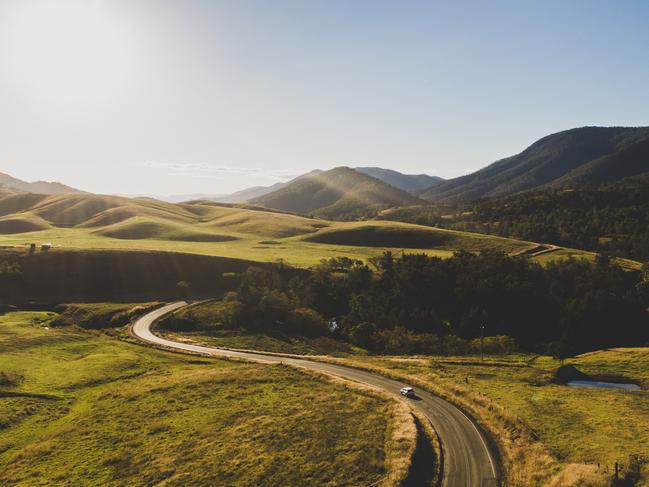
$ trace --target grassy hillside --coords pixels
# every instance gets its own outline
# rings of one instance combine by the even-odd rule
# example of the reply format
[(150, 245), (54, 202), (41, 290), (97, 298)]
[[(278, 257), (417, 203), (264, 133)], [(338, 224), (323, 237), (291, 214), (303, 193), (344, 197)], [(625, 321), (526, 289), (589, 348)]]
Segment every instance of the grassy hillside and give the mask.
[(396, 222), (374, 221), (366, 222), (341, 223), (329, 228), (324, 229), (317, 233), (304, 237), (304, 241), (338, 245), (389, 248), (417, 249), (421, 250), (432, 249), (451, 251), (458, 249), (473, 251), (479, 251), (487, 249), (496, 249), (508, 254), (520, 252), (532, 247), (532, 243), (503, 238), (497, 239), (493, 237), (474, 233), (448, 231), (441, 229)]
[(221, 242), (225, 241), (236, 240), (237, 237), (210, 232), (201, 230), (196, 227), (173, 222), (166, 220), (146, 218), (146, 217), (135, 216), (127, 220), (112, 224), (95, 231), (97, 235), (127, 240), (151, 239), (152, 238), (165, 240), (199, 242)]
[[(461, 403), (470, 411), (474, 412), (495, 431), (499, 433), (506, 464), (510, 464), (510, 481), (517, 480), (517, 485), (547, 485), (548, 478), (560, 468), (568, 468), (566, 475), (575, 475), (572, 485), (605, 486), (613, 471), (614, 463), (619, 462), (625, 474), (630, 464), (630, 454), (649, 458), (649, 442), (643, 433), (649, 429), (649, 348), (607, 350), (582, 355), (565, 362), (598, 379), (635, 382), (643, 385), (643, 390), (630, 392), (620, 390), (575, 388), (556, 383), (554, 373), (561, 363), (549, 357), (526, 355), (487, 356), (484, 361), (477, 356), (441, 357), (434, 356), (402, 357), (387, 356), (381, 357), (363, 356), (338, 359), (361, 367), (376, 369), (414, 384), (428, 387)], [(643, 464), (644, 480), (635, 485), (649, 485), (649, 465)], [(581, 483), (576, 482), (581, 476), (592, 480)]]
[(54, 315), (46, 313), (13, 313), (0, 316), (0, 485), (153, 485), (224, 484), (233, 485), (357, 485), (378, 482), (389, 472), (388, 467), (402, 461), (391, 440), (392, 405), (385, 400), (282, 366), (261, 366), (167, 353), (111, 339), (100, 334), (47, 326)]
[(304, 214), (311, 214), (325, 218), (349, 220), (367, 216), (373, 216), (378, 210), (388, 207), (415, 204), (420, 200), (404, 191), (389, 185), (375, 178), (346, 167), (340, 167), (331, 170), (322, 172), (314, 176), (293, 181), (281, 189), (258, 198), (251, 201), (256, 204), (285, 211)]
[(422, 198), (437, 202), (467, 200), (504, 196), (527, 190), (548, 186), (581, 187), (616, 181), (627, 177), (649, 172), (649, 128), (597, 127), (583, 127), (553, 134), (539, 140), (519, 154), (496, 162), (472, 174), (452, 179), (436, 185), (420, 194)]
[[(368, 222), (346, 223), (306, 217), (258, 207), (226, 205), (203, 201), (175, 204), (144, 198), (133, 199), (98, 195), (76, 195), (54, 196), (21, 194), (0, 198), (0, 245), (26, 248), (31, 243), (51, 242), (55, 248), (68, 249), (140, 250), (190, 253), (266, 262), (282, 259), (297, 266), (309, 266), (319, 263), (321, 259), (343, 255), (364, 260), (387, 250), (397, 251), (413, 247), (431, 255), (448, 256), (456, 249), (480, 250), (491, 248), (510, 253), (522, 253), (535, 248), (536, 243), (464, 232), (454, 232), (416, 225), (374, 220)], [(573, 251), (577, 254), (592, 258), (593, 254)], [(544, 259), (553, 259), (550, 253)]]

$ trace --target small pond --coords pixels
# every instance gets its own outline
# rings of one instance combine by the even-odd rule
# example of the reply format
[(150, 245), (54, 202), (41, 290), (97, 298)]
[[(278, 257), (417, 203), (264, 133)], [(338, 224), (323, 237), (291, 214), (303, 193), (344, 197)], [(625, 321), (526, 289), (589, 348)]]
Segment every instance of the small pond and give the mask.
[(567, 386), (574, 387), (597, 388), (615, 389), (632, 390), (640, 390), (640, 386), (636, 384), (628, 383), (616, 383), (596, 381), (586, 380), (575, 380), (568, 382)]

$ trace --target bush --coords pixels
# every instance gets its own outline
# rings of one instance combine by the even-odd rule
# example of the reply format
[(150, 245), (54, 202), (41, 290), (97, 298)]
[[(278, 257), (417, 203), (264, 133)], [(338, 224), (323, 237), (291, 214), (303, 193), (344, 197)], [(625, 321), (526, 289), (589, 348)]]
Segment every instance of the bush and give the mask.
[(351, 341), (355, 344), (364, 348), (372, 348), (373, 337), (376, 332), (377, 328), (373, 323), (367, 322), (362, 322), (358, 324), (351, 327), (348, 334)]
[(289, 329), (293, 333), (306, 336), (320, 336), (326, 334), (328, 331), (327, 323), (321, 315), (312, 309), (306, 308), (297, 308), (291, 312), (289, 317), (290, 325)]
[(517, 351), (518, 347), (516, 341), (511, 337), (504, 335), (500, 335), (496, 336), (489, 336), (484, 338), (483, 348), (481, 345), (481, 340), (477, 338), (470, 341), (470, 347), (474, 353), (478, 353), (483, 349), (484, 353), (487, 354), (509, 354)]
[(124, 326), (136, 318), (163, 305), (163, 303), (155, 302), (142, 304), (103, 303), (64, 304), (59, 307), (61, 311), (60, 315), (50, 322), (52, 327), (72, 325), (76, 325), (88, 329), (100, 329)]

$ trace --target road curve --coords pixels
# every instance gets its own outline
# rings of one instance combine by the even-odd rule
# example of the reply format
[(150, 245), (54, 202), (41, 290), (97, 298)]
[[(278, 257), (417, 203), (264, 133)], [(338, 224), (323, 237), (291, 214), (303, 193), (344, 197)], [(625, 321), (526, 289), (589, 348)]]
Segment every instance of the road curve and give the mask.
[[(445, 487), (478, 487), (499, 485), (492, 480), (499, 477), (499, 466), (486, 438), (473, 421), (458, 408), (446, 400), (420, 390), (417, 393), (419, 400), (413, 400), (412, 405), (418, 408), (428, 418), (438, 434), (442, 444), (444, 458), (443, 479), (441, 484)], [(303, 358), (298, 358), (268, 355), (260, 353), (246, 352), (195, 345), (173, 341), (154, 335), (151, 330), (152, 324), (166, 315), (188, 304), (184, 302), (177, 302), (165, 306), (143, 316), (134, 323), (132, 329), (133, 335), (145, 342), (168, 348), (208, 355), (243, 359), (260, 363), (275, 364), (279, 363), (303, 367), (311, 370), (341, 377), (381, 388), (397, 395), (403, 383), (374, 373), (350, 367), (313, 361)]]

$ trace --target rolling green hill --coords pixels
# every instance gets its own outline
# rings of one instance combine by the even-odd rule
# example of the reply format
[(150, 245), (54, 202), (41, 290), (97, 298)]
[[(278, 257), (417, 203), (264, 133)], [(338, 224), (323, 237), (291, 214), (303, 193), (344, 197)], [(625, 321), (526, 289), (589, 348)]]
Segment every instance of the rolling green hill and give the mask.
[(310, 214), (325, 218), (347, 220), (351, 220), (369, 216), (374, 216), (378, 210), (389, 207), (414, 204), (421, 201), (417, 198), (404, 191), (389, 185), (377, 179), (347, 167), (339, 167), (310, 177), (296, 180), (279, 190), (252, 200), (252, 203), (280, 210), (303, 214)]
[[(0, 246), (19, 247), (25, 253), (30, 244), (51, 243), (56, 250), (139, 250), (208, 255), (262, 262), (272, 262), (281, 259), (296, 266), (312, 266), (324, 259), (342, 255), (358, 259), (366, 259), (388, 250), (398, 252), (404, 249), (415, 249), (426, 254), (446, 257), (460, 249), (475, 251), (494, 249), (510, 254), (526, 254), (537, 260), (538, 243), (459, 231), (452, 231), (418, 225), (389, 221), (339, 222), (297, 215), (259, 207), (227, 205), (204, 201), (175, 204), (144, 198), (128, 198), (87, 194), (53, 195), (15, 194), (0, 198)], [(543, 261), (569, 255), (580, 255), (592, 259), (595, 254), (568, 249), (553, 249), (552, 253), (543, 255)]]
[(117, 340), (100, 333), (87, 332), (73, 326), (56, 326), (56, 314), (43, 312), (19, 312), (0, 315), (0, 485), (104, 485), (378, 485), (384, 478), (399, 478), (401, 465), (409, 466), (415, 438), (404, 426), (411, 419), (403, 413), (403, 407), (365, 390), (280, 365), (264, 367), (262, 374), (258, 365), (165, 352)]
[(504, 196), (528, 190), (549, 187), (581, 187), (594, 186), (649, 172), (649, 127), (632, 128), (616, 127), (582, 127), (553, 134), (539, 140), (517, 155), (500, 160), (474, 173), (445, 181), (419, 193), (422, 198), (436, 202), (462, 201)]

